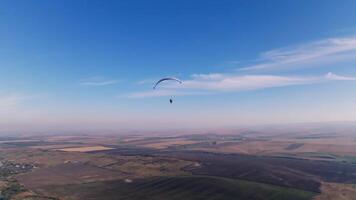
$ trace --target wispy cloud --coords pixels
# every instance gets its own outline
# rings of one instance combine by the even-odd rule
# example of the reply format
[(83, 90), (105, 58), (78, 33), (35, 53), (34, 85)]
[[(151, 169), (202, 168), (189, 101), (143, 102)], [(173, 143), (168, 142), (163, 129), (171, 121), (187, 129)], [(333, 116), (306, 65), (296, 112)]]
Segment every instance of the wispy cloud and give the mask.
[(220, 74), (194, 74), (191, 79), (185, 80), (182, 85), (172, 84), (164, 85), (161, 90), (149, 90), (127, 94), (126, 97), (135, 98), (166, 96), (173, 96), (211, 94), (226, 92), (235, 92), (249, 90), (254, 90), (267, 88), (282, 87), (297, 85), (315, 84), (320, 83), (334, 81), (356, 81), (356, 77), (342, 76), (330, 73), (320, 76), (287, 76), (265, 75), (242, 75)]
[(149, 84), (153, 84), (158, 80), (154, 79), (144, 79), (146, 80), (141, 80), (136, 83), (136, 84), (141, 85)]
[(9, 95), (0, 95), (0, 108), (6, 107), (13, 106), (17, 105), (20, 100), (22, 100), (22, 97), (21, 96), (11, 95), (7, 96)]
[[(346, 37), (342, 38), (331, 38), (312, 42), (300, 45), (276, 49), (262, 53), (254, 62), (255, 63), (239, 69), (245, 71), (244, 73), (250, 72), (251, 74), (240, 75), (231, 73), (192, 74), (190, 79), (185, 80), (182, 85), (172, 84), (168, 83), (161, 86), (161, 90), (156, 91), (150, 90), (128, 94), (127, 97), (136, 98), (159, 96), (184, 95), (206, 94), (207, 93), (232, 92), (248, 90), (254, 90), (266, 88), (281, 87), (312, 84), (335, 81), (356, 81), (356, 77), (338, 75), (330, 72), (324, 75), (315, 76), (271, 75), (252, 74), (252, 71), (256, 70), (289, 69), (293, 67), (301, 68), (323, 64), (328, 64), (335, 62), (356, 59), (356, 37)], [(146, 80), (140, 83), (142, 84), (148, 83)]]
[(0, 96), (0, 110), (5, 110), (16, 107), (24, 101), (28, 99), (30, 99), (34, 97), (35, 96), (24, 95), (8, 93), (1, 93)]
[(356, 77), (346, 76), (342, 76), (334, 74), (330, 72), (329, 73), (325, 75), (326, 79), (330, 80), (334, 80), (347, 81), (356, 81)]
[(118, 80), (103, 78), (105, 77), (90, 77), (92, 78), (88, 78), (80, 80), (80, 84), (82, 85), (89, 86), (105, 86), (117, 84), (119, 82)]
[(291, 67), (304, 67), (319, 63), (332, 62), (343, 60), (352, 59), (356, 59), (356, 37), (348, 37), (344, 38), (334, 38), (317, 41), (304, 44), (300, 45), (287, 47), (273, 50), (262, 53), (258, 59), (258, 63), (253, 65), (241, 68), (241, 70), (256, 70), (277, 69), (281, 69)]
[(274, 87), (278, 87), (283, 86), (305, 84), (314, 82), (318, 79), (314, 77), (302, 77), (286, 76), (264, 75), (233, 75), (214, 74), (210, 75), (201, 75), (197, 78), (185, 81), (182, 88), (189, 89), (205, 90), (224, 91), (236, 91), (256, 89)]
[[(170, 90), (165, 89), (161, 90), (150, 90), (138, 92), (131, 93), (120, 97), (131, 98), (142, 98), (151, 97), (170, 96), (183, 96), (194, 95), (198, 95), (198, 93), (196, 92), (191, 91), (175, 90)], [(201, 91), (199, 94), (203, 94)]]

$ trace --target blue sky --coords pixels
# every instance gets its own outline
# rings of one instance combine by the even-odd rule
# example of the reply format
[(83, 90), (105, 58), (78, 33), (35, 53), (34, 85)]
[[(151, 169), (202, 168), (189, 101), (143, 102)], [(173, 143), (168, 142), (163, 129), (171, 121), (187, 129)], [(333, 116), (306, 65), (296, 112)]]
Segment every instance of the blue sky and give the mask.
[[(0, 9), (0, 126), (3, 131), (19, 129), (28, 130), (71, 130), (92, 129), (129, 130), (225, 127), (257, 124), (332, 121), (356, 121), (356, 24), (356, 2), (352, 0), (338, 1), (313, 0), (287, 1), (236, 1), (218, 0), (140, 1), (24, 1), (2, 1)], [(174, 76), (183, 80), (183, 85), (164, 84), (157, 90), (152, 90), (152, 86), (157, 79), (167, 76)], [(170, 106), (168, 99), (172, 98), (176, 101)]]

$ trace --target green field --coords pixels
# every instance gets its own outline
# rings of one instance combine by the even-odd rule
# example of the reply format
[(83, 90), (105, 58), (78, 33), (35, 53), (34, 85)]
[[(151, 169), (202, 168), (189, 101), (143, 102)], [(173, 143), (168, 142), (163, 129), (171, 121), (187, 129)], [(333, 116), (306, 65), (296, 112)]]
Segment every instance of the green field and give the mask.
[(144, 199), (151, 200), (164, 200), (168, 199), (173, 200), (231, 200), (306, 200), (311, 200), (315, 193), (263, 184), (252, 182), (215, 177), (199, 176), (186, 176), (184, 177), (173, 177), (145, 179), (131, 183), (126, 183), (123, 181), (111, 181), (90, 183), (74, 185), (58, 186), (50, 186), (45, 189), (58, 197), (66, 197), (69, 199), (77, 199), (122, 200), (140, 200)]

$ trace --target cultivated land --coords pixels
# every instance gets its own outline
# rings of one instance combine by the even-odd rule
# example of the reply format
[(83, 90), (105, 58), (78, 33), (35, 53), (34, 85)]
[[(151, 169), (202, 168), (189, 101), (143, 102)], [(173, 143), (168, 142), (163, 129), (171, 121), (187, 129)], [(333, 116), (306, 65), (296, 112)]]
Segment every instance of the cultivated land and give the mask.
[(76, 147), (68, 148), (56, 149), (58, 150), (68, 152), (88, 152), (95, 151), (108, 150), (113, 149), (113, 148), (101, 146), (87, 146), (83, 147)]
[(312, 193), (293, 189), (283, 188), (257, 183), (242, 181), (238, 181), (215, 177), (190, 176), (186, 177), (167, 177), (151, 178), (143, 180), (138, 180), (129, 184), (122, 181), (97, 182), (80, 185), (71, 185), (52, 187), (46, 189), (59, 196), (66, 196), (68, 193), (75, 194), (74, 196), (68, 196), (67, 199), (103, 199), (114, 200), (118, 199), (133, 200), (149, 199), (160, 200), (170, 199), (175, 200), (185, 199), (190, 200), (198, 199), (211, 200), (216, 199), (233, 200), (237, 199), (262, 200), (276, 199), (283, 200), (305, 200), (310, 199), (315, 195)]
[(100, 199), (104, 200), (119, 199), (200, 199), (287, 200), (354, 200), (356, 196), (356, 140), (349, 131), (336, 134), (319, 130), (315, 132), (285, 134), (281, 133), (240, 130), (232, 133), (216, 134), (162, 136), (150, 137), (137, 135), (133, 136), (104, 135), (96, 136), (89, 135), (73, 136), (67, 135), (16, 137), (0, 137), (0, 199), (26, 199), (38, 200), (42, 199), (63, 200)]

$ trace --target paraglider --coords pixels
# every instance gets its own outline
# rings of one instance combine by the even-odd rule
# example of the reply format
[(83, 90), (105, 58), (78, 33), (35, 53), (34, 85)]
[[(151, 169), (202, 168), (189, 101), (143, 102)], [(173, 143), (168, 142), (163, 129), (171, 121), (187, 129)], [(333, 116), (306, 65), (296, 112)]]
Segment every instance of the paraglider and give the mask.
[(175, 81), (181, 84), (182, 82), (182, 81), (174, 77), (165, 77), (167, 78), (163, 78), (156, 82), (156, 83), (153, 88), (154, 89), (156, 89), (157, 85), (164, 81), (166, 81), (170, 80)]
[[(163, 78), (157, 81), (154, 86), (153, 89), (157, 89), (155, 88), (161, 83), (165, 81), (175, 81), (181, 84), (182, 84), (182, 81), (174, 77), (165, 77), (167, 78)], [(171, 99), (169, 101), (171, 105), (173, 102), (173, 100)]]

